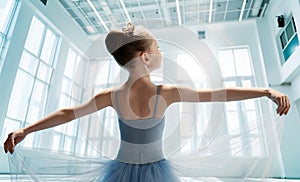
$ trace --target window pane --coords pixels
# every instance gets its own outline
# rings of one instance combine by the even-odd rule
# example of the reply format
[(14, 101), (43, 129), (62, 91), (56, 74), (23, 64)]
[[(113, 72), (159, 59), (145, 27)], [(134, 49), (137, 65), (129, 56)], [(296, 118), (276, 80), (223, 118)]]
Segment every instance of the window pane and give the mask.
[[(3, 129), (1, 133), (1, 141), (5, 141), (7, 136), (8, 136), (8, 134), (20, 128), (21, 126), (19, 121), (15, 121), (7, 118), (5, 118)], [(0, 143), (3, 144), (3, 142)]]
[(100, 69), (99, 72), (98, 77), (97, 75), (96, 83), (94, 84), (99, 85), (106, 85), (109, 79), (108, 76), (109, 78), (109, 71), (110, 63), (113, 61), (103, 61), (103, 63), (101, 62), (100, 64), (102, 65), (98, 68)]
[(36, 81), (34, 87), (34, 88), (31, 99), (30, 106), (28, 110), (28, 115), (26, 120), (28, 123), (32, 123), (36, 121), (42, 117), (44, 113), (44, 110), (46, 102), (47, 95), (48, 89), (47, 85), (44, 84), (39, 81)]
[(33, 17), (29, 31), (27, 37), (25, 44), (25, 48), (29, 51), (35, 55), (38, 55), (38, 53), (40, 46), (44, 30), (45, 27), (37, 18)]
[(289, 43), (283, 52), (285, 60), (287, 60), (292, 54), (299, 45), (298, 38), (297, 34), (296, 34)]
[(236, 66), (237, 76), (248, 76), (252, 75), (252, 70), (250, 61), (249, 56), (248, 49), (236, 49), (234, 50), (235, 62)]
[(33, 75), (35, 75), (38, 62), (38, 60), (34, 57), (29, 54), (25, 51), (24, 50), (21, 58), (20, 64), (19, 66), (23, 69), (29, 72)]
[(56, 135), (55, 134), (53, 138), (52, 149), (55, 150), (59, 150), (60, 149), (59, 145), (60, 147), (60, 136)]
[(62, 133), (66, 132), (65, 131), (65, 127), (67, 126), (63, 125), (59, 125), (59, 126), (54, 127), (55, 131)]
[(46, 83), (50, 83), (50, 80), (52, 72), (52, 68), (48, 65), (44, 63), (41, 60), (40, 63), (37, 76), (38, 78), (46, 82)]
[(89, 143), (82, 139), (78, 139), (76, 140), (75, 153), (77, 154), (84, 155), (85, 153), (86, 147), (86, 143)]
[[(204, 80), (205, 76), (199, 64), (188, 54), (178, 54), (177, 57), (177, 61), (179, 69), (177, 69), (177, 78), (180, 80), (185, 80), (181, 78), (184, 78), (190, 79), (197, 80)], [(180, 73), (183, 71), (183, 74)], [(188, 75), (188, 78), (187, 77)]]
[(0, 18), (1, 16), (0, 21), (0, 32), (4, 33), (7, 27), (9, 19), (10, 19), (11, 13), (12, 10), (15, 3), (15, 1), (13, 0), (5, 0), (3, 1), (4, 0), (0, 1)]
[(258, 134), (257, 118), (256, 115), (257, 114), (256, 111), (249, 111), (248, 110), (247, 115), (248, 126), (251, 134)]
[(76, 134), (76, 130), (77, 122), (75, 121), (73, 121), (64, 125), (66, 125), (66, 130), (65, 134), (69, 135), (70, 136), (75, 136)]
[(78, 84), (73, 83), (72, 90), (72, 98), (79, 99), (81, 98), (81, 94), (82, 90), (81, 86), (77, 85)]
[(234, 81), (226, 81), (224, 84), (225, 87), (235, 87), (236, 86), (236, 82)]
[(255, 110), (255, 103), (254, 102), (256, 101), (252, 100), (246, 100), (242, 102), (245, 104), (245, 108), (248, 110)]
[(235, 64), (234, 63), (233, 51), (231, 50), (222, 50), (224, 51), (219, 51), (219, 61), (220, 67), (224, 78), (225, 77), (229, 77), (236, 76)]
[(230, 102), (227, 102), (226, 105), (226, 110), (229, 111), (236, 111), (238, 107), (237, 106), (237, 102), (232, 102), (234, 101)]
[(68, 96), (65, 94), (61, 94), (59, 105), (59, 108), (61, 108), (69, 106), (69, 100), (70, 100), (69, 96)]
[(253, 86), (250, 80), (242, 80), (242, 86), (245, 87), (252, 87)]
[(23, 121), (25, 120), (25, 115), (27, 111), (28, 103), (30, 96), (32, 88), (33, 82), (33, 77), (32, 77), (26, 73), (20, 70), (19, 70), (17, 74), (12, 93), (10, 98), (9, 105), (7, 113), (7, 116), (16, 119)]
[(64, 151), (68, 152), (72, 152), (73, 144), (73, 139), (69, 137), (66, 137), (65, 140), (64, 147)]
[(291, 20), (286, 28), (287, 41), (288, 40), (290, 40), (294, 34), (294, 30), (293, 27), (292, 22)]
[(262, 156), (261, 143), (258, 137), (255, 138), (253, 138), (252, 137), (251, 142), (252, 156)]
[(33, 147), (34, 143), (34, 140), (36, 133), (32, 133), (34, 134), (31, 134), (27, 136), (26, 135), (26, 140), (24, 140), (23, 146), (28, 147)]
[(69, 93), (67, 94), (71, 95), (72, 89), (72, 82), (69, 80), (65, 78), (63, 78), (62, 89), (62, 91), (65, 93)]
[(64, 75), (70, 78), (71, 79), (73, 79), (73, 76), (77, 65), (75, 64), (77, 64), (76, 57), (76, 53), (71, 49), (69, 49), (69, 50), (66, 62), (65, 68)]
[(227, 112), (226, 114), (228, 129), (229, 134), (233, 135), (235, 134), (239, 134), (240, 130), (239, 120), (238, 118), (238, 114), (235, 112)]
[(287, 43), (287, 39), (285, 33), (286, 32), (283, 32), (280, 37), (282, 49), (284, 49)]
[(242, 156), (243, 152), (242, 154), (242, 150), (241, 139), (239, 138), (234, 138), (230, 140), (231, 154), (232, 156), (236, 156), (237, 157)]
[[(110, 68), (109, 83), (119, 83), (120, 81), (120, 73), (121, 67), (118, 65), (116, 61), (110, 61), (111, 65)], [(160, 80), (159, 77), (158, 80)]]
[(53, 55), (56, 48), (57, 42), (57, 38), (48, 28), (46, 35), (46, 36), (43, 47), (41, 57), (42, 61), (43, 60), (50, 65), (52, 65)]

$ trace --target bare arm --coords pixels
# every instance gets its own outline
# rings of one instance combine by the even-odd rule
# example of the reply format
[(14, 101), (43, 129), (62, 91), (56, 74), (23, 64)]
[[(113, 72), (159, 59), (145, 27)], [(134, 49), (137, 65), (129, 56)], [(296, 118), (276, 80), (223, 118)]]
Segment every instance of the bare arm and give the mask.
[(177, 102), (220, 102), (235, 101), (255, 98), (262, 97), (267, 97), (272, 100), (278, 105), (277, 109), (277, 113), (281, 115), (287, 113), (290, 107), (290, 103), (287, 96), (275, 90), (268, 88), (247, 88), (235, 87), (231, 88), (211, 89), (202, 89), (196, 90), (188, 88), (183, 87), (179, 87), (171, 85), (163, 85), (162, 90), (165, 94), (166, 101), (168, 105)]
[(24, 139), (26, 135), (33, 132), (49, 128), (66, 123), (80, 117), (97, 111), (108, 106), (112, 106), (111, 95), (112, 90), (110, 89), (106, 89), (99, 93), (87, 102), (83, 104), (77, 106), (64, 109), (61, 109), (45, 117), (33, 124), (26, 127), (13, 132), (9, 134), (7, 139), (4, 144), (4, 149), (7, 154), (8, 151), (13, 154), (15, 145), (17, 144)]

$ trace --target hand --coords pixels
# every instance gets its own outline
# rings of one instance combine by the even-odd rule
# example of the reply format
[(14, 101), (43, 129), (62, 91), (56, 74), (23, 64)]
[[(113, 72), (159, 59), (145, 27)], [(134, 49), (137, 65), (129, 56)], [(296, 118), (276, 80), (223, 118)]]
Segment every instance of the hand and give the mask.
[(272, 89), (270, 89), (270, 94), (269, 98), (277, 104), (277, 108), (276, 110), (277, 114), (281, 115), (280, 116), (284, 114), (286, 115), (288, 112), (290, 108), (290, 103), (289, 98), (285, 95), (284, 94)]
[(9, 134), (7, 139), (4, 144), (4, 149), (6, 154), (9, 151), (12, 155), (14, 151), (14, 147), (19, 143), (25, 138), (27, 134), (26, 135), (23, 129), (21, 129), (16, 131), (15, 131)]

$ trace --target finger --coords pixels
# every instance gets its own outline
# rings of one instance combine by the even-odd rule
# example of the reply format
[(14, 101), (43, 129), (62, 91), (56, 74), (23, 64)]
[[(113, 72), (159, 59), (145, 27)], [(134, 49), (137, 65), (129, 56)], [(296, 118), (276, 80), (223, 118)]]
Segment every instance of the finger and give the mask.
[(288, 97), (286, 96), (284, 96), (285, 106), (285, 110), (284, 108), (283, 114), (285, 114), (285, 116), (288, 112), (290, 107), (290, 103)]
[(276, 100), (277, 106), (276, 113), (279, 114), (280, 109), (281, 105), (280, 98), (277, 98)]
[(14, 134), (12, 133), (11, 132), (8, 136), (8, 137), (6, 141), (6, 150), (12, 154), (14, 150)]
[(285, 97), (279, 97), (281, 98), (282, 106), (280, 111), (280, 115), (283, 115), (286, 109), (286, 101)]
[(290, 102), (287, 96), (286, 97), (287, 107), (285, 112), (285, 116), (289, 111), (290, 107)]
[(7, 152), (7, 145), (5, 141), (4, 146), (4, 150), (6, 154)]
[(284, 109), (284, 98), (282, 97), (280, 97), (280, 106), (279, 111), (278, 111), (280, 116), (281, 116)]
[(13, 133), (11, 136), (11, 144), (13, 148), (15, 144), (14, 145), (15, 142), (14, 141), (15, 135)]

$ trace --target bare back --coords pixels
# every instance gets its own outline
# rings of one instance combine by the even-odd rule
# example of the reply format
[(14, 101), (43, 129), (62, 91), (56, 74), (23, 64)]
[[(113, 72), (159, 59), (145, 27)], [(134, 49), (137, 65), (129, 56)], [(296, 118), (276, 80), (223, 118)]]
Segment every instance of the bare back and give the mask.
[(120, 87), (114, 90), (113, 97), (113, 106), (115, 110), (119, 112), (120, 116), (121, 117), (126, 120), (134, 120), (151, 118), (153, 117), (162, 118), (167, 107), (162, 96), (160, 94), (161, 86), (148, 85), (138, 86), (127, 87), (125, 84)]

